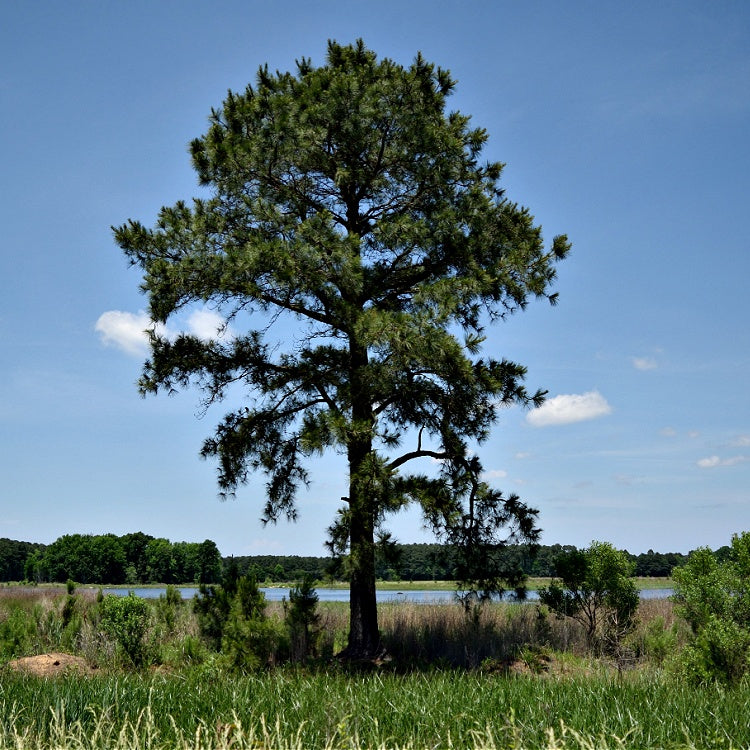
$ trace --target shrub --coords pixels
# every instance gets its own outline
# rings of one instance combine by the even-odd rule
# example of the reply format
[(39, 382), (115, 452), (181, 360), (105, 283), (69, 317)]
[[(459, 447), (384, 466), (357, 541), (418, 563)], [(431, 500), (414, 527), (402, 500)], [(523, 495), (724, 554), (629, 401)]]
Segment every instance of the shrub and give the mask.
[(27, 655), (32, 650), (36, 633), (36, 626), (33, 616), (20, 607), (12, 607), (6, 619), (0, 621), (0, 658), (9, 659)]
[(178, 588), (173, 585), (167, 585), (165, 593), (160, 595), (156, 603), (156, 609), (159, 619), (165, 626), (168, 633), (173, 633), (175, 629), (177, 620), (178, 613), (182, 610), (184, 603), (182, 597)]
[(131, 592), (127, 596), (121, 597), (110, 595), (105, 595), (99, 606), (101, 628), (116, 642), (119, 654), (136, 667), (142, 667), (146, 661), (147, 648), (145, 639), (150, 617), (149, 607), (145, 601)]
[(290, 590), (288, 606), (285, 602), (285, 621), (289, 633), (291, 657), (293, 661), (304, 661), (311, 655), (316, 656), (318, 652), (318, 643), (320, 636), (320, 616), (317, 611), (319, 598), (314, 588), (312, 578), (305, 576), (302, 583)]
[(617, 550), (610, 543), (593, 541), (588, 549), (567, 551), (557, 558), (555, 568), (560, 580), (553, 579), (549, 586), (539, 590), (540, 601), (547, 606), (560, 618), (569, 617), (585, 626), (588, 647), (593, 651), (618, 655), (622, 641), (634, 628), (639, 599), (635, 584), (631, 578), (634, 566), (625, 553)]
[(691, 554), (686, 564), (673, 571), (677, 611), (689, 623), (692, 633), (692, 641), (684, 650), (678, 662), (678, 667), (683, 676), (693, 683), (717, 681), (735, 684), (750, 670), (750, 531), (733, 537), (727, 558), (720, 563), (708, 548), (700, 548)]
[(260, 613), (247, 617), (243, 611), (240, 600), (236, 598), (226, 624), (221, 648), (224, 663), (230, 668), (242, 672), (253, 671), (272, 664), (278, 652), (286, 645), (284, 629), (279, 620), (266, 618)]
[(678, 670), (691, 684), (701, 684), (711, 682), (724, 682), (731, 685), (738, 683), (748, 670), (750, 645), (750, 631), (729, 620), (711, 616), (692, 642), (683, 651), (678, 662)]
[(282, 625), (275, 619), (267, 619), (265, 614), (266, 600), (254, 577), (228, 575), (221, 586), (200, 586), (199, 592), (194, 601), (194, 610), (197, 616), (201, 635), (210, 646), (221, 650), (224, 663), (230, 668), (245, 672), (261, 668), (276, 659), (280, 652), (288, 651), (288, 641)]

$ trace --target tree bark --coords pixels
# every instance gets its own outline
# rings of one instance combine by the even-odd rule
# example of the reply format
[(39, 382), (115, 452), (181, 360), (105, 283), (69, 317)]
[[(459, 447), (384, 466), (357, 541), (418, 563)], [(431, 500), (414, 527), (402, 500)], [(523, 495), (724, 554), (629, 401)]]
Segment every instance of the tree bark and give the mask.
[(374, 527), (372, 510), (360, 487), (352, 489), (350, 496), (350, 552), (352, 564), (350, 586), (350, 630), (346, 657), (352, 659), (374, 659), (381, 653), (381, 648), (376, 601)]
[(348, 444), (350, 526), (349, 531), (351, 571), (350, 588), (350, 625), (348, 645), (341, 656), (354, 660), (365, 660), (377, 658), (382, 652), (378, 622), (376, 592), (374, 531), (377, 506), (377, 489), (373, 485), (368, 460), (372, 452), (372, 429), (375, 419), (364, 373), (368, 360), (367, 350), (350, 338), (350, 381), (352, 389), (352, 432)]

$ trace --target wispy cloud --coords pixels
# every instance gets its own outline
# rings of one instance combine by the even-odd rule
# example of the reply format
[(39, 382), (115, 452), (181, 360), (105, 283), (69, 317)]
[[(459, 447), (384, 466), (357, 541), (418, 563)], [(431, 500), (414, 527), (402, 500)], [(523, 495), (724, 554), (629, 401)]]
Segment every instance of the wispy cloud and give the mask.
[(210, 340), (224, 337), (223, 329), (225, 322), (224, 318), (216, 312), (208, 309), (200, 309), (192, 312), (187, 321), (187, 328), (190, 333), (204, 340)]
[(507, 477), (507, 472), (503, 470), (487, 470), (482, 473), (481, 478), (486, 481), (494, 479), (498, 479)]
[(653, 357), (632, 357), (631, 361), (635, 369), (642, 371), (647, 371), (657, 369), (658, 365), (656, 361)]
[(581, 394), (563, 394), (549, 399), (540, 407), (528, 413), (526, 421), (533, 426), (539, 427), (568, 424), (595, 419), (610, 414), (612, 410), (605, 398), (597, 391), (592, 391)]
[(153, 323), (145, 312), (133, 313), (116, 310), (112, 310), (103, 313), (98, 319), (95, 325), (95, 330), (99, 335), (102, 342), (108, 346), (114, 346), (131, 355), (142, 356), (148, 351), (148, 339), (147, 330), (153, 327)]
[(698, 467), (707, 469), (721, 467), (728, 467), (733, 466), (750, 461), (750, 456), (740, 455), (727, 458), (722, 458), (717, 455), (713, 455), (696, 461)]
[[(125, 311), (113, 310), (102, 313), (96, 322), (95, 329), (104, 345), (116, 347), (128, 354), (140, 357), (146, 355), (148, 350), (148, 331), (154, 330), (160, 335), (173, 339), (178, 335), (177, 331), (162, 325), (154, 324), (146, 312), (133, 313)], [(224, 329), (224, 319), (216, 312), (205, 308), (192, 311), (185, 321), (185, 331), (203, 340), (216, 340), (234, 336), (233, 331)]]

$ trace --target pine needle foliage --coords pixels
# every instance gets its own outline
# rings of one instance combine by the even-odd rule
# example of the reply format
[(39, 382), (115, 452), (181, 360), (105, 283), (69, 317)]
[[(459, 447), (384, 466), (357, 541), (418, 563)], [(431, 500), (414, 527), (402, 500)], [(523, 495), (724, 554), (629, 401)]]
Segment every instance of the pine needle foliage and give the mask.
[[(556, 264), (570, 249), (565, 236), (556, 237), (547, 249), (530, 212), (507, 199), (499, 183), (503, 164), (480, 161), (488, 135), (465, 115), (446, 108), (455, 83), (448, 72), (418, 56), (408, 68), (377, 56), (360, 41), (346, 46), (331, 41), (323, 66), (302, 58), (294, 73), (259, 70), (255, 83), (240, 93), (229, 92), (222, 106), (212, 111), (208, 132), (191, 143), (192, 162), (209, 197), (163, 208), (152, 230), (133, 220), (113, 230), (117, 242), (133, 264), (141, 268), (152, 321), (162, 324), (190, 304), (209, 304), (224, 317), (223, 335), (207, 340), (189, 334), (170, 339), (154, 328), (139, 388), (145, 394), (197, 385), (207, 409), (237, 383), (245, 387), (246, 404), (226, 415), (202, 447), (202, 456), (217, 459), (219, 491), (229, 497), (257, 470), (268, 477), (263, 520), (297, 519), (297, 489), (309, 481), (309, 459), (330, 449), (347, 457), (350, 490), (331, 529), (332, 549), (349, 557), (352, 620), (349, 647), (352, 656), (372, 656), (380, 649), (375, 602), (375, 538), (387, 516), (416, 501), (439, 537), (466, 550), (460, 575), (490, 591), (516, 575), (491, 554), (507, 542), (536, 540), (535, 512), (515, 496), (505, 497), (481, 480), (482, 465), (471, 446), (485, 441), (503, 405), (540, 405), (545, 392), (528, 393), (523, 384), (526, 368), (508, 360), (481, 356), (485, 327), (524, 307), (531, 297), (557, 300), (551, 290)], [(437, 459), (441, 467), (438, 479), (406, 470), (418, 459)]]

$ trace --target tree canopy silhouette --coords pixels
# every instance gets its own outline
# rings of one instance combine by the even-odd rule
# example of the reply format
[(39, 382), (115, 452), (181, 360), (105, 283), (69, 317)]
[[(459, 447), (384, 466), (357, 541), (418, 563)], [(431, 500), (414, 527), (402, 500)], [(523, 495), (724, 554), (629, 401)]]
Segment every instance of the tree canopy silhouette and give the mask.
[[(242, 93), (228, 93), (222, 107), (212, 112), (208, 132), (190, 145), (194, 167), (211, 196), (162, 209), (153, 230), (133, 220), (114, 230), (117, 243), (142, 271), (152, 320), (163, 323), (181, 309), (195, 303), (211, 304), (233, 327), (250, 322), (240, 334), (206, 341), (188, 334), (172, 339), (151, 331), (151, 352), (139, 384), (143, 394), (197, 385), (207, 405), (219, 400), (234, 383), (246, 386), (246, 405), (227, 414), (204, 444), (201, 455), (218, 459), (220, 492), (231, 495), (256, 470), (268, 477), (263, 519), (297, 518), (297, 488), (308, 482), (309, 458), (330, 449), (347, 456), (349, 492), (330, 530), (332, 550), (349, 553), (351, 621), (348, 656), (369, 658), (380, 650), (375, 593), (375, 543), (386, 517), (415, 501), (440, 539), (463, 549), (456, 573), (485, 592), (518, 581), (495, 553), (507, 542), (536, 540), (535, 512), (514, 495), (506, 497), (483, 481), (481, 461), (470, 446), (485, 441), (502, 405), (540, 405), (544, 392), (526, 393), (524, 367), (511, 361), (481, 356), (484, 327), (524, 307), (531, 296), (556, 300), (550, 290), (557, 262), (569, 252), (567, 238), (559, 235), (547, 249), (529, 211), (508, 200), (499, 184), (503, 164), (479, 161), (488, 133), (470, 125), (469, 117), (445, 108), (455, 84), (449, 73), (418, 56), (408, 68), (377, 56), (360, 41), (347, 47), (330, 41), (323, 66), (302, 58), (293, 74), (259, 69), (256, 82)], [(409, 470), (422, 459), (437, 459), (439, 476)], [(290, 340), (282, 318), (296, 320), (297, 335)]]

